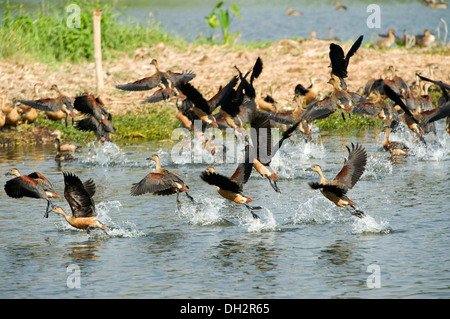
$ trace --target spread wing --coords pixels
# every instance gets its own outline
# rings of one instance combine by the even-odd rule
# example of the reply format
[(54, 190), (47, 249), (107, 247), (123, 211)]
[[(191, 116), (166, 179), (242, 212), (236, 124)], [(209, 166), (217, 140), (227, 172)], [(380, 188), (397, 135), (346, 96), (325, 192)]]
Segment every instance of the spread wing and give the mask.
[(248, 144), (245, 148), (245, 157), (244, 162), (239, 164), (233, 175), (231, 176), (230, 180), (235, 182), (242, 187), (248, 180), (251, 174), (253, 166), (253, 164), (250, 160), (249, 150), (249, 146)]
[(176, 187), (174, 178), (168, 175), (157, 173), (150, 173), (139, 182), (132, 185), (131, 192), (131, 196), (136, 196), (141, 195), (146, 193), (150, 193), (158, 195), (168, 195), (176, 193), (175, 187)]
[(123, 90), (130, 91), (141, 91), (150, 90), (154, 88), (159, 85), (162, 79), (162, 75), (160, 73), (156, 73), (152, 75), (153, 76), (143, 78), (139, 80), (130, 83), (118, 85), (116, 85), (116, 88)]
[(384, 84), (383, 89), (386, 95), (393, 101), (402, 108), (402, 109), (415, 123), (419, 124), (418, 120), (417, 120), (406, 105), (402, 100), (400, 95), (393, 91), (393, 90), (389, 85), (385, 85)]
[(64, 196), (68, 203), (72, 211), (73, 217), (89, 217), (96, 216), (94, 199), (93, 201), (91, 194), (94, 192), (95, 194), (95, 183), (91, 180), (88, 181), (88, 185), (89, 191), (85, 188), (85, 184), (83, 184), (79, 178), (75, 174), (68, 172), (63, 172), (65, 188), (64, 189)]
[(242, 187), (238, 185), (238, 183), (220, 174), (205, 171), (203, 172), (202, 172), (200, 176), (202, 180), (211, 185), (214, 185), (224, 190), (228, 190), (236, 193), (240, 193), (242, 191)]
[(352, 142), (352, 150), (347, 145), (347, 149), (349, 153), (348, 159), (346, 159), (343, 167), (339, 174), (334, 178), (333, 182), (340, 184), (346, 189), (351, 189), (357, 182), (361, 176), (364, 172), (367, 161), (367, 155), (365, 149), (361, 145), (357, 144), (356, 147)]

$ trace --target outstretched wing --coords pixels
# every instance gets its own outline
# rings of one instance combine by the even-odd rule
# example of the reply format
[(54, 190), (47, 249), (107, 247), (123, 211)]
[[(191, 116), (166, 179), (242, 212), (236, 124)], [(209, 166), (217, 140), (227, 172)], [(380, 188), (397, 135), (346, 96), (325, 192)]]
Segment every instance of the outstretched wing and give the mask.
[(409, 109), (402, 100), (400, 95), (393, 91), (393, 90), (389, 85), (385, 85), (384, 84), (383, 89), (385, 93), (391, 100), (395, 102), (395, 104), (399, 105), (405, 113), (406, 114), (416, 123), (419, 124), (418, 120), (416, 119)]
[(235, 193), (239, 193), (243, 190), (242, 189), (238, 184), (238, 183), (220, 174), (210, 172), (206, 171), (203, 171), (200, 176), (202, 180), (211, 185), (214, 185), (224, 190), (228, 190)]
[(150, 173), (139, 182), (132, 185), (131, 191), (131, 195), (134, 196), (143, 195), (141, 194), (150, 193), (160, 195), (167, 195), (175, 193), (177, 191), (172, 189), (175, 187), (173, 179), (166, 175), (158, 173)]
[(85, 187), (85, 184), (82, 183), (78, 176), (70, 172), (63, 172), (65, 188), (64, 186), (64, 196), (68, 203), (72, 211), (73, 216), (78, 218), (81, 217), (87, 217), (96, 216), (94, 199), (93, 201), (91, 194), (95, 193), (95, 185), (93, 181), (89, 180), (86, 185), (88, 185), (88, 191)]
[(349, 153), (348, 159), (346, 159), (343, 167), (339, 174), (335, 177), (333, 181), (344, 186), (347, 189), (351, 189), (357, 182), (361, 176), (364, 172), (367, 161), (367, 154), (365, 150), (361, 145), (357, 144), (356, 147), (352, 142), (352, 149), (346, 146)]

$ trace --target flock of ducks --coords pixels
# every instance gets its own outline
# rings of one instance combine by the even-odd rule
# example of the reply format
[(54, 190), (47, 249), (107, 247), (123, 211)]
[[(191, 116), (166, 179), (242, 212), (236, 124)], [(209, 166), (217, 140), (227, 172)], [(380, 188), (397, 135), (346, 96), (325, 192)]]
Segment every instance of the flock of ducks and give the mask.
[[(340, 110), (345, 121), (352, 113), (381, 118), (384, 122), (385, 136), (382, 147), (395, 156), (409, 156), (411, 151), (404, 145), (389, 140), (389, 133), (403, 124), (408, 127), (416, 142), (426, 144), (425, 136), (433, 131), (434, 122), (446, 118), (446, 130), (450, 135), (450, 85), (416, 74), (416, 82), (410, 86), (395, 74), (395, 67), (388, 67), (387, 77), (369, 79), (364, 89), (359, 92), (353, 92), (348, 89), (346, 82), (350, 60), (362, 44), (363, 36), (359, 36), (346, 55), (339, 44), (331, 43), (329, 53), (331, 71), (328, 83), (333, 87), (331, 94), (322, 98), (312, 82), (310, 86), (296, 85), (293, 100), (296, 105), (292, 111), (279, 112), (270, 107), (276, 102), (268, 94), (263, 104), (256, 96), (255, 84), (263, 69), (263, 60), (258, 57), (253, 66), (245, 73), (235, 66), (237, 74), (221, 87), (214, 96), (207, 98), (190, 82), (196, 75), (190, 71), (180, 72), (162, 71), (154, 58), (151, 62), (156, 71), (150, 76), (130, 83), (116, 85), (119, 90), (134, 91), (152, 90), (154, 92), (142, 103), (175, 100), (177, 118), (188, 129), (196, 133), (205, 148), (213, 154), (216, 150), (212, 145), (206, 128), (232, 129), (236, 137), (244, 140), (244, 159), (230, 177), (221, 174), (213, 167), (207, 167), (200, 175), (201, 180), (210, 185), (215, 186), (219, 195), (228, 200), (245, 206), (254, 218), (260, 218), (254, 211), (262, 208), (248, 204), (254, 201), (245, 194), (244, 187), (254, 169), (267, 180), (275, 192), (281, 192), (277, 184), (278, 176), (270, 164), (272, 159), (285, 141), (299, 131), (306, 137), (310, 136), (312, 121), (325, 118)], [(64, 182), (64, 196), (73, 214), (67, 214), (62, 208), (53, 205), (52, 199), (59, 197), (51, 184), (42, 174), (36, 172), (22, 176), (17, 169), (11, 169), (7, 174), (15, 177), (7, 181), (4, 187), (6, 194), (13, 198), (27, 197), (47, 200), (46, 218), (50, 212), (62, 215), (69, 224), (76, 228), (89, 231), (93, 229), (109, 230), (96, 219), (94, 196), (96, 187), (92, 179), (82, 182), (79, 177), (70, 172), (63, 172)], [(56, 86), (51, 86), (57, 97), (13, 101), (51, 114), (60, 113), (59, 117), (68, 125), (70, 117), (76, 129), (93, 131), (99, 140), (108, 142), (115, 131), (111, 116), (100, 98), (86, 93), (72, 98), (63, 95)], [(308, 183), (313, 190), (318, 190), (330, 201), (339, 207), (348, 207), (352, 215), (361, 218), (366, 216), (346, 194), (354, 187), (364, 172), (367, 162), (367, 152), (361, 144), (352, 144), (347, 147), (348, 155), (339, 173), (331, 180), (326, 179), (320, 166), (314, 164), (309, 170), (319, 174), (319, 181)], [(190, 189), (180, 174), (162, 168), (160, 158), (155, 154), (147, 159), (156, 162), (156, 169), (138, 182), (131, 185), (130, 196), (139, 196), (147, 193), (162, 196), (176, 194), (177, 208), (181, 209), (180, 193), (184, 193), (192, 203), (197, 203), (189, 193)], [(60, 132), (54, 131), (57, 154), (56, 160), (70, 160), (80, 146), (62, 143)], [(437, 107), (433, 107), (429, 95), (423, 94), (424, 83), (443, 92)], [(271, 128), (282, 128), (282, 137), (273, 145)], [(195, 132), (193, 124), (196, 120), (201, 122), (202, 132)], [(84, 115), (84, 119), (74, 122), (75, 110)], [(250, 126), (250, 135), (243, 129)]]

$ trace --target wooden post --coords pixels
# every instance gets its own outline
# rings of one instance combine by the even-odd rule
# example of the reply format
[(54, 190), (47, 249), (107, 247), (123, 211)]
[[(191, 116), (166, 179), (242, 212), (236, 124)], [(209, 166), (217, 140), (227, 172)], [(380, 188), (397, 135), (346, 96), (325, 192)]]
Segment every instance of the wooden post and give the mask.
[(94, 47), (94, 55), (96, 70), (96, 76), (97, 94), (100, 94), (104, 87), (102, 67), (101, 39), (101, 17), (102, 9), (93, 10), (93, 25)]

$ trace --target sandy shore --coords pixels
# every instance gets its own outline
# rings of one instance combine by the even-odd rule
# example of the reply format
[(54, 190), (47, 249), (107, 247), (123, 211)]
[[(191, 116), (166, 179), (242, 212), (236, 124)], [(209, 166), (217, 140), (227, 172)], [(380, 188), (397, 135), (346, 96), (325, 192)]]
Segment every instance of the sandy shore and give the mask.
[[(199, 46), (189, 45), (183, 53), (162, 43), (150, 50), (137, 48), (135, 58), (123, 57), (115, 61), (107, 61), (103, 63), (105, 88), (101, 96), (113, 113), (119, 114), (125, 111), (136, 109), (144, 98), (152, 92), (126, 92), (115, 89), (115, 85), (134, 81), (152, 74), (154, 69), (150, 62), (152, 58), (156, 58), (161, 69), (174, 71), (191, 70), (198, 76), (191, 82), (207, 97), (211, 96), (236, 73), (235, 64), (244, 72), (253, 65), (258, 55), (263, 60), (264, 68), (262, 73), (255, 83), (258, 94), (263, 97), (270, 93), (281, 107), (287, 106), (292, 99), (295, 85), (301, 83), (306, 86), (310, 84), (310, 78), (322, 79), (317, 84), (321, 92), (326, 93), (332, 88), (327, 84), (329, 77), (329, 41), (315, 40), (296, 41), (290, 40), (280, 40), (268, 48), (239, 51), (223, 46)], [(41, 82), (48, 88), (55, 82), (63, 93), (74, 96), (83, 92), (95, 93), (95, 67), (93, 63), (50, 65), (35, 62), (31, 63), (17, 56), (14, 61), (0, 60), (0, 93), (6, 94), (9, 100), (14, 97), (30, 99), (33, 95), (33, 83)], [(450, 58), (440, 55), (431, 55), (428, 49), (413, 49), (397, 48), (385, 51), (360, 48), (350, 62), (348, 83), (350, 90), (355, 91), (364, 86), (367, 80), (380, 77), (384, 69), (391, 65), (396, 67), (398, 75), (405, 79), (408, 84), (414, 81), (416, 72), (449, 83), (450, 65)], [(41, 93), (42, 98), (54, 94), (44, 88)], [(346, 53), (352, 44), (343, 44)]]

